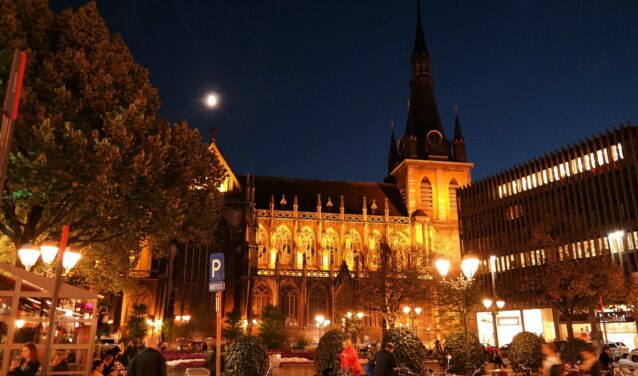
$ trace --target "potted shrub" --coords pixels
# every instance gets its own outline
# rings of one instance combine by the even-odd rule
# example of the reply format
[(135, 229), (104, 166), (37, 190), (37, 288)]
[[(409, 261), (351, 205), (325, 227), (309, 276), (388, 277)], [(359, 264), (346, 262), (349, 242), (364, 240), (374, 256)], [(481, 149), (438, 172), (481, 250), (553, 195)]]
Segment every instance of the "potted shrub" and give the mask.
[(385, 344), (390, 342), (394, 344), (395, 346), (394, 354), (399, 365), (400, 366), (407, 368), (412, 372), (418, 375), (422, 374), (424, 369), (423, 364), (427, 355), (427, 350), (423, 344), (414, 334), (411, 330), (396, 327), (387, 330), (383, 339), (383, 348)]
[(225, 360), (225, 365), (224, 376), (262, 376), (266, 374), (269, 368), (269, 360), (266, 346), (262, 342), (259, 338), (252, 336), (240, 336), (235, 339), (226, 353)]
[[(463, 331), (449, 333), (446, 339), (446, 344), (445, 348), (448, 355), (451, 355), (450, 363), (451, 371), (457, 373), (465, 373), (466, 355), (465, 349), (466, 343), (465, 335)], [(485, 350), (483, 346), (480, 342), (476, 334), (472, 332), (468, 332), (468, 345), (469, 363), (473, 366), (480, 366), (484, 364), (485, 356)]]
[(580, 351), (587, 346), (586, 342), (580, 339), (570, 339), (565, 343), (561, 349), (560, 353), (560, 357), (563, 362), (568, 362), (575, 363), (581, 360)]
[(526, 367), (531, 368), (535, 370), (539, 368), (542, 364), (543, 357), (541, 348), (542, 346), (542, 340), (536, 334), (528, 332), (522, 332), (516, 335), (515, 335), (508, 350), (508, 358), (512, 365), (512, 367), (516, 367), (520, 365)]
[(349, 337), (343, 331), (336, 329), (328, 331), (321, 337), (317, 348), (315, 352), (315, 363), (317, 371), (320, 372), (327, 368), (332, 368), (342, 349), (342, 342)]

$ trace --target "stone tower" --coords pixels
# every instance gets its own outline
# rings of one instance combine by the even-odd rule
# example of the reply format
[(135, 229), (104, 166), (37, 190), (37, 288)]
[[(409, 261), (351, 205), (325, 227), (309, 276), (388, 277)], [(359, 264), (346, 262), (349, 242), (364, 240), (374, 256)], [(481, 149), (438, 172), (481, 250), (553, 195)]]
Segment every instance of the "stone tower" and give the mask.
[(471, 178), (470, 171), (474, 163), (468, 163), (457, 110), (453, 143), (447, 140), (434, 95), (434, 82), (430, 67), (430, 56), (426, 44), (421, 16), (420, 6), (417, 4), (417, 17), (415, 41), (411, 59), (412, 75), (410, 82), (410, 96), (405, 133), (398, 141), (397, 145), (393, 144), (394, 140), (392, 135), (388, 159), (389, 168), (387, 181), (395, 182), (400, 190), (411, 218), (411, 243), (421, 245), (429, 255), (433, 252), (447, 256), (453, 262), (460, 257), (459, 234), (457, 215), (456, 188), (470, 183)]

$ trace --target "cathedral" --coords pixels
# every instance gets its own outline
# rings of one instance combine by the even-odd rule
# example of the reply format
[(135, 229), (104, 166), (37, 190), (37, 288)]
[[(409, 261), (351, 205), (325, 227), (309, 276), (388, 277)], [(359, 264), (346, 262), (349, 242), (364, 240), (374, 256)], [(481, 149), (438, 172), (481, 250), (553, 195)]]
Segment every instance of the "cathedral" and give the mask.
[[(425, 266), (433, 252), (444, 255), (454, 263), (460, 258), (456, 189), (470, 182), (473, 164), (467, 161), (465, 145), (457, 110), (452, 141), (446, 135), (435, 99), (430, 57), (419, 10), (417, 15), (414, 45), (410, 61), (411, 65), (410, 95), (405, 133), (397, 139), (392, 128), (389, 142), (387, 176), (383, 182), (362, 182), (298, 179), (289, 177), (237, 176), (228, 167), (228, 180), (223, 188), (237, 198), (229, 200), (225, 217), (230, 237), (236, 239), (228, 246), (237, 248), (235, 253), (243, 255), (238, 263), (233, 263), (238, 283), (226, 295), (226, 308), (239, 307), (248, 324), (256, 322), (265, 306), (276, 305), (281, 309), (289, 332), (316, 330), (315, 316), (323, 316), (333, 323), (349, 311), (363, 313), (363, 331), (378, 339), (384, 321), (373, 312), (367, 312), (353, 302), (351, 307), (336, 307), (336, 298), (346, 286), (339, 286), (338, 279), (345, 273), (354, 278), (365, 278), (366, 272), (380, 268), (380, 246), (385, 242), (394, 253), (393, 257), (401, 263), (412, 262), (418, 266)], [(438, 335), (434, 307), (425, 306), (416, 323), (424, 340), (431, 340)], [(224, 162), (214, 141), (211, 146)]]

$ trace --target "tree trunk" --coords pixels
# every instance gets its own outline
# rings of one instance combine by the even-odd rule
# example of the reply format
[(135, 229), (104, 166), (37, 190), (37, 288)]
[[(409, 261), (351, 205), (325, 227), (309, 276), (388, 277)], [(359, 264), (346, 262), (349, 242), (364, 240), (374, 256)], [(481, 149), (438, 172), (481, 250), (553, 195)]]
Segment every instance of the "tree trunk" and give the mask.
[(568, 313), (564, 315), (566, 320), (567, 336), (568, 340), (574, 339), (574, 333), (572, 323), (572, 317), (571, 313)]

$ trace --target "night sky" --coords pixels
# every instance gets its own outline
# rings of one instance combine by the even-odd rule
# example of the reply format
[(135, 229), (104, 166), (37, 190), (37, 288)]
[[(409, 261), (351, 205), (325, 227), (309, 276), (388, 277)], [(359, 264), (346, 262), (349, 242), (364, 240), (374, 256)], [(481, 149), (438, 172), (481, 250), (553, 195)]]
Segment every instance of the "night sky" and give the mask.
[[(203, 140), (209, 141), (211, 125), (218, 128), (218, 144), (235, 173), (327, 179), (380, 181), (385, 175), (390, 119), (395, 119), (398, 136), (404, 133), (409, 94), (410, 60), (415, 33), (416, 11), (415, 0), (372, 0), (178, 1), (106, 0), (96, 2), (111, 31), (120, 33), (138, 62), (149, 70), (152, 83), (159, 89), (163, 116), (172, 121), (185, 120), (202, 131)], [(422, 11), (439, 109), (448, 139), (452, 137), (454, 106), (458, 102), (469, 159), (476, 164), (472, 175), (477, 179), (628, 121), (638, 124), (638, 1), (548, 0), (423, 0)], [(202, 96), (211, 89), (222, 94), (222, 106), (213, 112), (203, 107)], [(54, 8), (81, 4), (85, 1), (51, 1)]]

